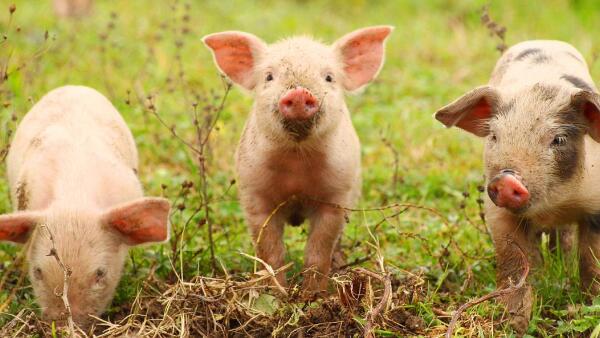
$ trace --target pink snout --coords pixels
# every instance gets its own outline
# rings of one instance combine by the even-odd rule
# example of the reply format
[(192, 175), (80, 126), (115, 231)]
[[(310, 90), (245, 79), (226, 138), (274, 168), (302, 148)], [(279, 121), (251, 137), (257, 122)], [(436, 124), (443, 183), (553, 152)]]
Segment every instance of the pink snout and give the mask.
[(519, 179), (515, 176), (513, 171), (509, 170), (504, 170), (492, 180), (487, 187), (488, 194), (493, 202), (499, 207), (506, 208), (513, 210), (521, 210), (528, 205), (530, 195), (528, 190)]
[(280, 99), (279, 106), (279, 110), (285, 119), (292, 120), (306, 120), (312, 118), (317, 112), (319, 108), (317, 99), (310, 91), (302, 87), (297, 87), (297, 88), (290, 90)]

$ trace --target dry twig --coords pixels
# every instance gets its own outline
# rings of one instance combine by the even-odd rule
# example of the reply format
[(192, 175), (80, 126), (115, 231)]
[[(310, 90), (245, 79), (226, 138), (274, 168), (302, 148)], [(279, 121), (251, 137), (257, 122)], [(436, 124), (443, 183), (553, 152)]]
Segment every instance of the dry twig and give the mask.
[(398, 183), (401, 183), (402, 181), (399, 174), (399, 159), (400, 155), (398, 151), (387, 137), (382, 137), (381, 139), (383, 143), (391, 152), (393, 156), (393, 166), (392, 189), (392, 193), (396, 193), (398, 189)]
[[(279, 282), (276, 277), (277, 273), (273, 268), (271, 268), (273, 267), (263, 260), (261, 258), (249, 255), (245, 253), (241, 252), (242, 255), (246, 257), (261, 263), (264, 267), (268, 273), (278, 290), (282, 294), (286, 296), (288, 295), (287, 291), (286, 290)], [(283, 268), (289, 268), (292, 264), (293, 263), (289, 263)]]
[(430, 207), (415, 204), (407, 203), (395, 203), (383, 206), (378, 207), (366, 208), (351, 208), (345, 207), (339, 204), (320, 200), (316, 199), (308, 198), (310, 200), (314, 202), (330, 206), (331, 207), (347, 211), (354, 212), (382, 211), (397, 208), (403, 208), (402, 213), (408, 209), (418, 209), (422, 210), (427, 211), (441, 218), (443, 222), (446, 226), (451, 226), (448, 220), (442, 213), (435, 209)]
[(507, 48), (506, 39), (505, 41), (506, 33), (506, 27), (499, 24), (492, 19), (489, 14), (489, 5), (487, 5), (482, 8), (481, 21), (484, 26), (489, 30), (491, 36), (497, 37), (500, 41), (496, 47), (497, 50), (502, 54)]
[(354, 269), (355, 272), (361, 273), (368, 276), (376, 279), (380, 281), (384, 284), (384, 292), (382, 297), (380, 301), (375, 308), (372, 309), (367, 315), (367, 321), (364, 327), (364, 338), (371, 338), (375, 337), (374, 330), (374, 323), (377, 318), (380, 314), (386, 307), (391, 297), (392, 292), (391, 277), (389, 273), (382, 276), (363, 268), (359, 267)]
[(472, 300), (460, 306), (454, 313), (448, 327), (445, 337), (448, 338), (452, 337), (453, 332), (457, 322), (464, 311), (470, 307), (474, 306), (488, 300), (510, 294), (519, 290), (524, 286), (530, 269), (525, 252), (523, 250), (517, 243), (510, 241), (510, 245), (511, 244), (515, 245), (518, 249), (521, 255), (524, 268), (521, 278), (517, 284), (513, 284), (503, 289), (499, 289), (494, 291), (474, 300)]
[(49, 228), (45, 225), (41, 225), (47, 232), (52, 245), (52, 248), (47, 256), (53, 256), (60, 267), (63, 271), (64, 275), (63, 284), (63, 289), (61, 293), (57, 293), (55, 289), (55, 295), (61, 298), (65, 307), (67, 314), (67, 319), (69, 334), (69, 336), (73, 337), (75, 333), (75, 327), (72, 315), (70, 304), (68, 298), (69, 279), (72, 273), (71, 269), (63, 263), (59, 256), (55, 246), (55, 243), (53, 235)]

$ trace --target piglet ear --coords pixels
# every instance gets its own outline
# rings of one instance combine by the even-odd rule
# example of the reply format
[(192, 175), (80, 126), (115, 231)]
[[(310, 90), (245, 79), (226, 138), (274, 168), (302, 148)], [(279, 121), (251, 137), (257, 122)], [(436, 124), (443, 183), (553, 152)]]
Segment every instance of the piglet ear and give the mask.
[(465, 94), (453, 102), (437, 111), (434, 117), (441, 122), (447, 127), (451, 127), (455, 126), (481, 137), (486, 136), (489, 132), (487, 125), (488, 120), (492, 117), (500, 100), (498, 92), (493, 88), (489, 86), (482, 86), (476, 88)]
[(102, 218), (102, 223), (106, 226), (116, 231), (122, 235), (126, 244), (131, 245), (136, 245), (151, 242), (160, 242), (168, 240), (169, 234), (169, 218), (170, 204), (168, 200), (161, 198), (142, 198), (113, 208), (104, 214)]
[(257, 60), (267, 47), (263, 41), (254, 35), (242, 32), (234, 31), (228, 31), (211, 34), (206, 36), (202, 39), (205, 45), (212, 51), (215, 63), (221, 72), (231, 79), (235, 83), (251, 91), (256, 84), (256, 80), (254, 70)]
[(345, 78), (343, 82), (345, 89), (351, 91), (357, 90), (371, 81), (375, 78), (383, 65), (385, 40), (393, 30), (393, 26), (376, 26), (359, 29), (344, 36), (335, 42), (333, 46), (340, 56), (343, 63)]
[(571, 103), (577, 111), (580, 111), (583, 115), (588, 124), (588, 133), (596, 142), (600, 142), (600, 94), (586, 90), (582, 90), (572, 95), (571, 99)]
[(0, 241), (8, 241), (16, 243), (25, 243), (28, 239), (31, 232), (37, 223), (39, 218), (37, 214), (25, 211), (4, 215), (0, 215)]

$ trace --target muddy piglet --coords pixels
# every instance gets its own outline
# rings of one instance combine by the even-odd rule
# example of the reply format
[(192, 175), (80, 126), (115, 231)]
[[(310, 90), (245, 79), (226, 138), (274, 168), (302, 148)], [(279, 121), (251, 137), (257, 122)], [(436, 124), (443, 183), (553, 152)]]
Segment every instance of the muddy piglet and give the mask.
[[(305, 252), (304, 290), (313, 292), (325, 290), (334, 252), (345, 225), (345, 211), (334, 204), (352, 208), (360, 195), (361, 183), (360, 160), (360, 144), (344, 100), (344, 94), (362, 88), (375, 78), (383, 64), (385, 40), (393, 29), (387, 25), (361, 29), (346, 35), (330, 46), (306, 37), (291, 37), (272, 44), (267, 44), (257, 37), (244, 32), (230, 31), (207, 35), (203, 40), (213, 53), (216, 66), (232, 81), (253, 94), (255, 101), (236, 152), (236, 164), (239, 183), (239, 195), (254, 242), (258, 257), (277, 269), (284, 264), (284, 224), (300, 225), (306, 218), (311, 222)], [(284, 273), (279, 273), (276, 278), (281, 285), (286, 285)]]
[[(576, 223), (578, 228), (581, 283), (583, 291), (596, 296), (600, 292), (600, 191), (600, 97), (581, 54), (569, 44), (558, 41), (525, 41), (507, 50), (497, 63), (488, 85), (478, 87), (438, 111), (435, 117), (448, 127), (456, 126), (485, 139), (485, 174), (487, 181), (486, 217), (493, 236), (497, 263), (497, 288), (504, 288), (519, 281), (527, 262), (522, 262), (519, 250), (524, 250), (531, 265), (540, 257), (536, 242), (540, 232), (551, 230), (556, 227), (567, 228)], [(520, 291), (505, 296), (503, 300), (512, 316), (512, 326), (521, 334), (527, 329), (532, 307), (532, 289), (527, 283)]]
[[(100, 315), (111, 301), (121, 275), (129, 246), (166, 240), (169, 232), (168, 224), (169, 202), (161, 198), (145, 198), (137, 174), (138, 162), (136, 146), (130, 132), (121, 116), (107, 99), (93, 89), (76, 86), (67, 86), (53, 90), (41, 99), (25, 116), (16, 131), (7, 159), (7, 173), (15, 212), (0, 216), (0, 240), (26, 244), (29, 275), (37, 301), (45, 318), (59, 321), (65, 319), (67, 312), (59, 295), (63, 289), (63, 270), (49, 254), (54, 245), (61, 261), (72, 271), (67, 294), (73, 318), (78, 325), (86, 327), (90, 319), (89, 315)], [(54, 243), (50, 241), (49, 233), (53, 235)]]

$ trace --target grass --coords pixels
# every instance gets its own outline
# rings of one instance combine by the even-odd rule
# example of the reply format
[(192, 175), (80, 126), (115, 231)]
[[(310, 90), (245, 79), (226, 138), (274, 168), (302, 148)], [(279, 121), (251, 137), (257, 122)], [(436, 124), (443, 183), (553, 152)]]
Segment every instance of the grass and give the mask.
[[(0, 149), (4, 149), (17, 122), (45, 92), (64, 84), (82, 84), (96, 88), (109, 97), (130, 125), (139, 147), (141, 165), (140, 176), (148, 195), (165, 195), (175, 206), (171, 220), (175, 231), (169, 244), (132, 249), (125, 272), (110, 310), (101, 318), (115, 325), (98, 326), (96, 334), (135, 334), (145, 322), (144, 333), (162, 336), (216, 334), (247, 324), (237, 335), (330, 335), (361, 335), (371, 310), (382, 299), (383, 283), (354, 269), (358, 266), (379, 273), (384, 266), (394, 293), (383, 317), (375, 319), (375, 333), (380, 336), (436, 336), (444, 333), (449, 320), (447, 315), (469, 300), (495, 290), (493, 248), (480, 213), (478, 186), (482, 184), (482, 147), (479, 139), (456, 130), (446, 130), (432, 118), (433, 111), (473, 87), (485, 83), (499, 54), (495, 47), (500, 41), (481, 25), (480, 16), (485, 1), (206, 1), (98, 1), (92, 16), (79, 20), (60, 20), (51, 14), (50, 1), (36, 2), (19, 0), (11, 17), (6, 2), (0, 5), (0, 56), (0, 66), (8, 69), (9, 76), (0, 86)], [(255, 262), (241, 253), (254, 254), (236, 195), (233, 152), (253, 100), (235, 87), (229, 93), (204, 151), (207, 174), (203, 180), (195, 153), (170, 134), (171, 127), (181, 138), (196, 145), (197, 136), (192, 116), (199, 113), (199, 124), (214, 122), (226, 89), (200, 37), (211, 32), (233, 29), (249, 31), (271, 42), (291, 34), (308, 34), (329, 42), (354, 29), (373, 24), (391, 24), (397, 26), (388, 43), (386, 63), (378, 79), (361, 94), (346, 99), (362, 144), (363, 192), (359, 207), (364, 209), (397, 203), (427, 207), (353, 212), (342, 242), (351, 262), (360, 262), (333, 278), (331, 298), (304, 305), (292, 296), (278, 300), (256, 283)], [(566, 40), (576, 46), (588, 60), (593, 78), (600, 77), (600, 37), (596, 32), (600, 14), (595, 1), (527, 1), (492, 1), (489, 11), (492, 18), (507, 27), (506, 43), (542, 38)], [(575, 258), (552, 252), (542, 243), (543, 263), (531, 279), (536, 287), (534, 314), (528, 333), (533, 336), (584, 336), (600, 333), (600, 301), (584, 306), (578, 286)], [(0, 304), (7, 303), (0, 316), (4, 334), (60, 335), (60, 328), (50, 328), (37, 321), (29, 282), (20, 283), (19, 247), (0, 243)], [(462, 317), (456, 335), (499, 336), (512, 335), (500, 306), (491, 301), (470, 308)], [(305, 227), (286, 228), (287, 260), (293, 263), (287, 276), (297, 283), (302, 260)], [(0, 184), (0, 212), (11, 211), (7, 184)], [(345, 287), (361, 289), (359, 300), (343, 302)], [(217, 264), (213, 267), (207, 233), (211, 225)], [(192, 297), (202, 294), (217, 302)]]

